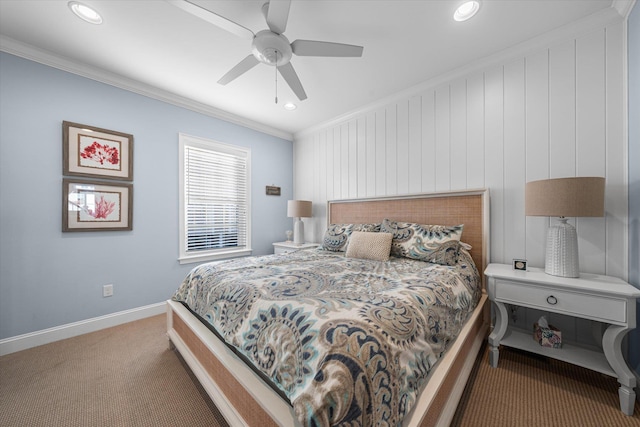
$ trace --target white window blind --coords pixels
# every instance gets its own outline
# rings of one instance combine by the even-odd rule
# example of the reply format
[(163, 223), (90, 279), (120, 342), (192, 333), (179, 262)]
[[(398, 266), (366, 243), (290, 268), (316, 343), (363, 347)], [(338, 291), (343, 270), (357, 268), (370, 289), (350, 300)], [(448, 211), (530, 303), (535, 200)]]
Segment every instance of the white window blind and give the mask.
[(180, 135), (182, 160), (183, 194), (181, 212), (182, 233), (181, 240), (181, 260), (188, 259), (199, 261), (204, 257), (212, 259), (237, 255), (246, 255), (250, 247), (249, 231), (250, 193), (249, 188), (250, 152), (246, 149), (188, 136)]

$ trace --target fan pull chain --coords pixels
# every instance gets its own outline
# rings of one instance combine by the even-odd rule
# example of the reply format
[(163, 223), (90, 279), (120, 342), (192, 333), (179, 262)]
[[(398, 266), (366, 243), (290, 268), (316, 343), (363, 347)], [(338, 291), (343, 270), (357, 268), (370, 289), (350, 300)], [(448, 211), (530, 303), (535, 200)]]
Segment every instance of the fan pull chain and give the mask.
[(279, 103), (278, 102), (277, 89), (277, 83), (278, 79), (277, 78), (277, 60), (278, 52), (276, 49), (275, 53), (276, 57), (275, 70), (275, 104)]

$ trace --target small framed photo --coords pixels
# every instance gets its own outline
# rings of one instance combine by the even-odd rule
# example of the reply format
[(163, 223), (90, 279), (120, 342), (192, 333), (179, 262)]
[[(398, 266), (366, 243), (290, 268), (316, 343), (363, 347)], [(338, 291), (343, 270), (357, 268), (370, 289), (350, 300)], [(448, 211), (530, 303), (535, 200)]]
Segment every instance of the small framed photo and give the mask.
[(527, 260), (521, 259), (513, 259), (513, 269), (516, 270), (526, 271), (527, 269)]
[(270, 195), (279, 196), (281, 195), (281, 187), (275, 186), (266, 186), (266, 195)]
[(81, 124), (63, 121), (63, 176), (79, 176), (129, 181), (133, 180), (133, 135)]
[(133, 184), (99, 181), (65, 179), (63, 180), (62, 221), (62, 232), (89, 231), (127, 231), (132, 230)]

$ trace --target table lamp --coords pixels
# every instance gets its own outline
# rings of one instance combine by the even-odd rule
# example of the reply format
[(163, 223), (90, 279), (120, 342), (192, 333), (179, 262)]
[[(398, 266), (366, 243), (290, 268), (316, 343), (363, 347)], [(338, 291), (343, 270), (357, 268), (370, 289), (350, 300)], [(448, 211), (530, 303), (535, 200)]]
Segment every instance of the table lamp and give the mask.
[(574, 177), (534, 181), (526, 183), (525, 192), (525, 215), (530, 216), (551, 216), (559, 217), (559, 223), (549, 227), (547, 235), (545, 265), (545, 274), (563, 277), (579, 277), (579, 265), (577, 235), (575, 227), (567, 222), (568, 217), (604, 217), (604, 198), (605, 178), (599, 177)]
[(289, 200), (288, 203), (287, 216), (290, 217), (295, 218), (294, 227), (294, 244), (304, 244), (304, 224), (301, 218), (304, 217), (312, 217), (312, 202), (303, 200)]

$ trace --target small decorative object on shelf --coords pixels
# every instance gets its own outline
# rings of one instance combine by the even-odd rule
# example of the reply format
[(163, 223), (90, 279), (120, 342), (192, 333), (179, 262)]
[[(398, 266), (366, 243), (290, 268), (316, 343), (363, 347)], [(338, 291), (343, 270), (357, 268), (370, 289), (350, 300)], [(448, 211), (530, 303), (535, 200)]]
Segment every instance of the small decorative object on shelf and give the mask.
[(288, 230), (285, 232), (286, 236), (287, 242), (291, 242), (293, 236), (293, 232), (292, 230)]
[(549, 324), (543, 315), (538, 321), (534, 323), (533, 328), (533, 334), (534, 340), (538, 342), (541, 346), (545, 347), (556, 348), (561, 348), (562, 342), (561, 331)]
[(513, 266), (514, 270), (518, 270), (525, 271), (527, 270), (527, 260), (523, 259), (513, 259)]

